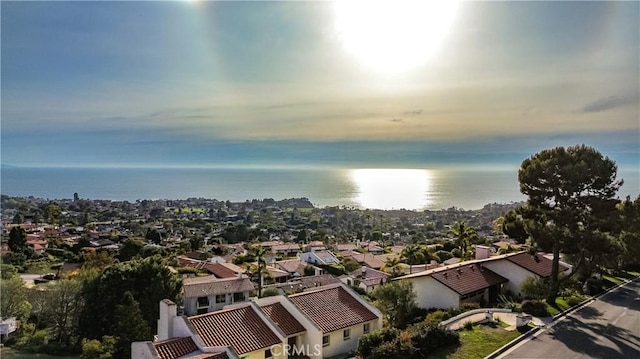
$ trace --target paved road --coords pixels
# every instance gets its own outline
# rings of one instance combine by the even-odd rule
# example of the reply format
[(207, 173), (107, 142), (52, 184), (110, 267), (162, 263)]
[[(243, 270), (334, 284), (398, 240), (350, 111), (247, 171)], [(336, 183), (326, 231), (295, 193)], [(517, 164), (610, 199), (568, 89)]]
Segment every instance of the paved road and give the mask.
[(612, 359), (616, 358), (627, 359), (640, 358), (640, 281), (636, 280), (597, 299), (592, 303), (569, 315), (564, 319), (540, 332), (535, 336), (523, 342), (504, 354), (499, 358), (595, 358)]

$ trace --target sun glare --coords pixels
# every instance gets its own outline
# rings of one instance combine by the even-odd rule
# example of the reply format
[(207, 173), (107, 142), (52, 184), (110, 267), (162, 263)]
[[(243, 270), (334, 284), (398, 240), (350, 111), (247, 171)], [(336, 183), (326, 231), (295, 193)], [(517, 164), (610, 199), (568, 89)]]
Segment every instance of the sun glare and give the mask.
[(378, 70), (395, 73), (407, 71), (417, 67), (424, 63), (437, 51), (453, 22), (459, 6), (459, 0), (372, 0), (368, 1), (350, 0), (340, 0), (335, 3), (336, 26), (339, 35), (347, 51), (360, 60), (366, 65)]
[(429, 198), (432, 178), (428, 170), (416, 169), (354, 169), (349, 171), (349, 176), (357, 188), (357, 193), (356, 200), (360, 206), (367, 208), (384, 209), (408, 209), (413, 210), (425, 208), (430, 204)]

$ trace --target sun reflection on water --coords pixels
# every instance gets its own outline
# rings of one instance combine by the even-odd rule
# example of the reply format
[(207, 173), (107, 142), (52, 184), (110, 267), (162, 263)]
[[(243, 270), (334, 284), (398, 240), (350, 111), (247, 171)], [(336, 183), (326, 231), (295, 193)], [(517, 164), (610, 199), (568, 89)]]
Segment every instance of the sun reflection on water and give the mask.
[(366, 208), (383, 209), (409, 209), (413, 210), (427, 208), (430, 204), (430, 189), (432, 185), (433, 174), (429, 170), (419, 169), (353, 169), (349, 171), (349, 177), (357, 189), (355, 196), (355, 201), (361, 206)]

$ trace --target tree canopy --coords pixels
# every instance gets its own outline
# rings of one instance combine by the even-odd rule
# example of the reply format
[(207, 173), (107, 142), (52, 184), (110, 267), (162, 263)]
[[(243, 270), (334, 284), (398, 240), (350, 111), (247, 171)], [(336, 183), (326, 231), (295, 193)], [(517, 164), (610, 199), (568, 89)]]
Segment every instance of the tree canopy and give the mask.
[(81, 318), (80, 328), (85, 338), (98, 339), (105, 335), (119, 335), (110, 331), (115, 327), (117, 319), (113, 310), (120, 304), (126, 292), (130, 292), (134, 300), (138, 303), (144, 319), (152, 332), (156, 332), (159, 302), (164, 299), (177, 301), (182, 286), (182, 282), (179, 276), (171, 272), (162, 258), (157, 255), (142, 259), (135, 259), (125, 263), (117, 263), (106, 268), (99, 277), (87, 283), (85, 290), (86, 305)]
[(594, 260), (588, 256), (594, 252), (588, 248), (597, 243), (601, 244), (606, 238), (596, 233), (608, 231), (615, 221), (617, 201), (614, 197), (622, 184), (622, 180), (616, 180), (617, 166), (614, 161), (604, 156), (594, 148), (582, 145), (565, 148), (561, 147), (544, 150), (523, 161), (518, 172), (520, 191), (528, 197), (526, 204), (519, 211), (526, 225), (526, 229), (531, 239), (543, 248), (550, 249), (553, 253), (553, 261), (549, 296), (548, 300), (553, 304), (558, 293), (559, 258), (560, 252), (573, 253), (579, 256), (579, 265)]

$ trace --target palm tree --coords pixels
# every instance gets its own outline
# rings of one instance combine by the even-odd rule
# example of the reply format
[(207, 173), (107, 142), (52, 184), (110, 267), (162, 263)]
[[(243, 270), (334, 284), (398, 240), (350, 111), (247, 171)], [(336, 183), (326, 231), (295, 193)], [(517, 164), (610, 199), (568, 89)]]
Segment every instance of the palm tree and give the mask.
[(453, 225), (451, 229), (448, 233), (456, 238), (456, 242), (461, 252), (461, 260), (468, 259), (471, 253), (471, 240), (476, 234), (475, 229), (469, 226), (463, 221), (456, 221)]
[(398, 269), (400, 268), (400, 264), (402, 264), (401, 260), (399, 258), (395, 257), (388, 257), (381, 269), (385, 271), (391, 270), (393, 276), (397, 275)]
[(413, 244), (406, 246), (403, 250), (401, 254), (401, 258), (408, 264), (409, 264), (410, 274), (412, 273), (412, 265), (424, 263), (425, 261), (425, 257), (421, 250), (420, 246)]
[(266, 263), (265, 256), (268, 252), (266, 248), (259, 245), (252, 247), (252, 254), (255, 256), (257, 264), (257, 269), (255, 272), (258, 278), (258, 298), (262, 297), (262, 291), (263, 277), (264, 273), (263, 272), (266, 268)]

